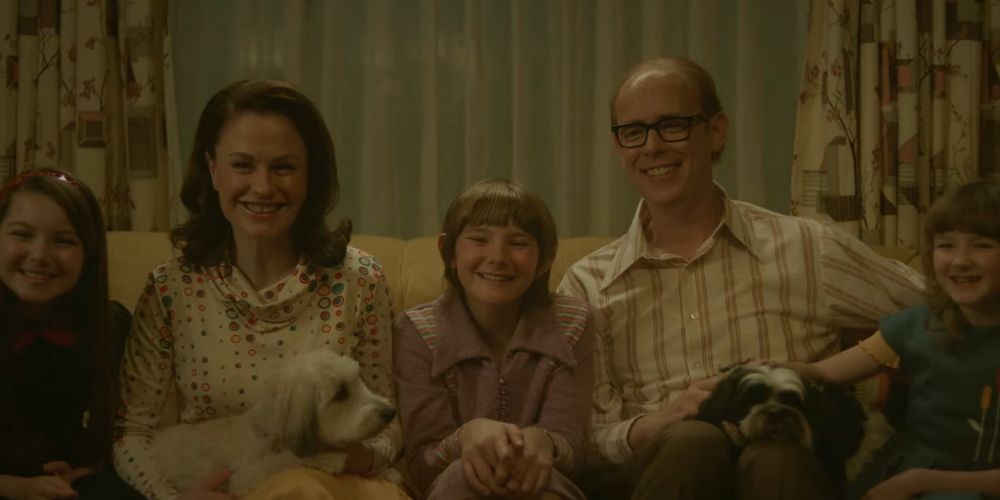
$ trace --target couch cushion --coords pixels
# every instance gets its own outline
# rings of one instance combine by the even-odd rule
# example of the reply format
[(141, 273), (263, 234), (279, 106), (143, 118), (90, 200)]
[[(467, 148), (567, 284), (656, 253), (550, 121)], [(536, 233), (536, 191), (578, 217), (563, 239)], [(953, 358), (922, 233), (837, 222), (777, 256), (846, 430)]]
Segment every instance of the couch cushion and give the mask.
[(400, 264), (402, 252), (401, 240), (394, 238), (380, 236), (358, 235), (353, 235), (351, 240), (350, 245), (373, 255), (382, 266), (383, 272), (389, 287), (395, 309), (399, 311), (399, 305), (403, 297), (399, 288), (399, 284), (401, 273)]
[(397, 311), (400, 312), (408, 308), (435, 299), (445, 289), (444, 266), (437, 248), (437, 236), (411, 239), (404, 241), (402, 245), (403, 249), (400, 264), (400, 276), (396, 281), (401, 299), (397, 304)]
[(133, 310), (150, 272), (159, 264), (172, 258), (173, 254), (168, 233), (158, 232), (112, 231), (107, 233), (109, 295), (111, 300), (117, 300), (130, 310)]

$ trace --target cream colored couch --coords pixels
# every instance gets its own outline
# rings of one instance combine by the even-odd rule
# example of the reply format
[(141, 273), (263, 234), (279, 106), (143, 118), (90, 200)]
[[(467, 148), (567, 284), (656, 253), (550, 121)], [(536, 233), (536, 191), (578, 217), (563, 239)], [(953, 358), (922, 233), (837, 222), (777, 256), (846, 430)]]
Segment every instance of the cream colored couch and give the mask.
[[(434, 299), (443, 289), (443, 266), (437, 250), (436, 237), (427, 237), (408, 240), (378, 236), (354, 235), (350, 244), (375, 256), (382, 265), (393, 296), (393, 303), (397, 311)], [(148, 274), (156, 265), (170, 259), (173, 254), (167, 233), (145, 232), (113, 232), (108, 232), (109, 276), (110, 297), (131, 309), (135, 306)], [(581, 237), (561, 240), (551, 274), (551, 284), (554, 289), (570, 265), (595, 249), (608, 242), (611, 238)]]
[[(383, 266), (397, 312), (418, 304), (432, 300), (442, 292), (444, 284), (442, 263), (438, 254), (436, 236), (405, 240), (380, 236), (354, 235), (350, 244), (374, 255)], [(143, 232), (108, 232), (110, 296), (130, 309), (134, 308), (149, 272), (158, 264), (171, 258), (173, 253), (167, 233)], [(612, 239), (599, 237), (579, 237), (560, 240), (555, 261), (552, 266), (550, 286), (554, 289), (570, 265)], [(919, 260), (911, 250), (888, 247), (873, 247), (882, 255), (899, 260), (919, 269)], [(864, 400), (874, 403), (884, 399), (885, 385), (873, 378), (870, 383), (859, 386), (859, 394)], [(850, 330), (843, 333), (842, 345), (846, 347), (869, 335), (870, 331)], [(175, 416), (164, 416), (165, 422), (170, 422)]]
[[(401, 311), (414, 305), (434, 299), (443, 289), (443, 268), (436, 245), (436, 237), (427, 237), (408, 240), (378, 236), (354, 235), (351, 244), (375, 256), (383, 266), (393, 297), (396, 310)], [(130, 309), (134, 307), (149, 272), (158, 264), (171, 258), (173, 251), (167, 233), (143, 232), (108, 232), (110, 296)], [(561, 239), (551, 274), (551, 284), (554, 289), (570, 265), (612, 239), (599, 237), (579, 237)], [(887, 247), (875, 247), (882, 254), (919, 267), (913, 252), (909, 250)]]

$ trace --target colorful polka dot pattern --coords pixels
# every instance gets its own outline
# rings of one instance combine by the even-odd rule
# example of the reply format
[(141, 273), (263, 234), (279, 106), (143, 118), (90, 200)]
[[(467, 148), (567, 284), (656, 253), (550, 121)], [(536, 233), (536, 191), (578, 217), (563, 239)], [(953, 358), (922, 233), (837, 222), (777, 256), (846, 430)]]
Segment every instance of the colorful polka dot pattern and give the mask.
[[(149, 455), (148, 441), (171, 391), (176, 390), (180, 421), (192, 422), (246, 411), (279, 366), (300, 353), (326, 348), (359, 360), (365, 382), (376, 392), (392, 396), (391, 359), (391, 299), (380, 266), (373, 257), (350, 246), (341, 267), (325, 268), (301, 261), (284, 279), (257, 291), (235, 266), (221, 265), (201, 272), (174, 260), (155, 268), (135, 310), (133, 333), (127, 343), (121, 381), (124, 406), (119, 424), (123, 435), (115, 449), (115, 459), (120, 475), (140, 490), (158, 496), (168, 495)], [(385, 434), (391, 442), (374, 448), (388, 454), (387, 461), (398, 449), (398, 432)]]

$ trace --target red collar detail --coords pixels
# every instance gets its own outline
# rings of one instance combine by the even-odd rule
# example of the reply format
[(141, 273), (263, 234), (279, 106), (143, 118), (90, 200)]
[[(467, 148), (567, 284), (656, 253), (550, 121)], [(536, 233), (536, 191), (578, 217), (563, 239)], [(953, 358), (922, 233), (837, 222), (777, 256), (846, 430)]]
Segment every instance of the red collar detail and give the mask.
[(68, 324), (61, 320), (54, 320), (45, 324), (38, 328), (19, 330), (12, 332), (13, 336), (11, 346), (11, 351), (15, 354), (22, 352), (38, 339), (56, 347), (65, 348), (71, 347), (77, 343), (77, 336), (76, 332), (69, 328)]

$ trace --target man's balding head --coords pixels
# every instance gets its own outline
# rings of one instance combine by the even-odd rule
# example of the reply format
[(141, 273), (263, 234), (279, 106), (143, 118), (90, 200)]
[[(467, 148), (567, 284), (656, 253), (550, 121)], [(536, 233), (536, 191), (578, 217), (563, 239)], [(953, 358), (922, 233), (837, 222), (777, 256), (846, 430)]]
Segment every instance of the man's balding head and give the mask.
[(631, 69), (621, 80), (610, 103), (610, 113), (612, 126), (616, 123), (616, 103), (623, 88), (639, 83), (643, 80), (650, 78), (663, 78), (669, 76), (679, 77), (688, 82), (697, 91), (701, 113), (708, 117), (712, 116), (721, 111), (722, 107), (716, 89), (714, 81), (709, 73), (702, 67), (689, 59), (678, 57), (654, 59), (642, 62)]

